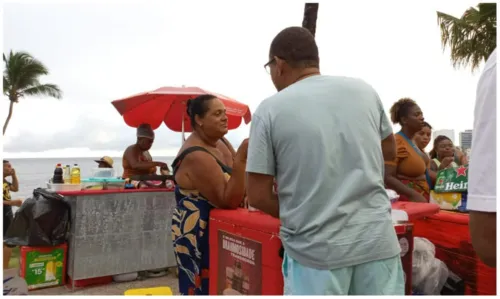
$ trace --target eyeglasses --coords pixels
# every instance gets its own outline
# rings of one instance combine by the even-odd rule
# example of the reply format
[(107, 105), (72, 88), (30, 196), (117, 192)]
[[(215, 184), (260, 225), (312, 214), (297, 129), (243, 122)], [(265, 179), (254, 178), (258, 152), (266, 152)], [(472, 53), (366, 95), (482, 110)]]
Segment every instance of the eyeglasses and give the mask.
[(275, 62), (275, 58), (273, 57), (271, 60), (264, 65), (264, 68), (269, 75), (271, 73), (270, 66), (271, 64)]

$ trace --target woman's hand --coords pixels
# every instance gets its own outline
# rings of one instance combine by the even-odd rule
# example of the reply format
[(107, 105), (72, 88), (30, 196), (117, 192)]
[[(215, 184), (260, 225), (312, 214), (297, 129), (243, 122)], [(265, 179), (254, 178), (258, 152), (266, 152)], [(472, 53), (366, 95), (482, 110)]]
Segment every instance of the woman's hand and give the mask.
[(417, 192), (413, 192), (411, 196), (408, 199), (412, 202), (416, 202), (427, 203), (427, 199), (421, 194)]
[(248, 151), (248, 138), (246, 139), (244, 139), (237, 151), (235, 157), (235, 162), (243, 164), (246, 164)]
[(452, 162), (454, 161), (454, 157), (447, 157), (443, 158), (439, 167), (439, 170), (443, 170), (448, 168), (450, 167)]
[(168, 167), (168, 165), (166, 163), (162, 162), (152, 162), (155, 163), (156, 166), (162, 168)]

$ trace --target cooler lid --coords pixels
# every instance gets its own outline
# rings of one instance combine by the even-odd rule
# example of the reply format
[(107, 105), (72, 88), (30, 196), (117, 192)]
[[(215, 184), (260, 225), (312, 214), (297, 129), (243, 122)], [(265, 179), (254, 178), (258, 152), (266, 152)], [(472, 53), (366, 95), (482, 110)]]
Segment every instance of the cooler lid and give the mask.
[(430, 203), (405, 202), (404, 202), (399, 201), (392, 204), (392, 209), (397, 210), (401, 210), (405, 211), (408, 216), (409, 220), (410, 221), (419, 219), (436, 214), (440, 211), (439, 205)]
[(90, 177), (92, 178), (83, 179), (82, 182), (85, 183), (124, 183), (125, 181), (125, 180), (118, 178), (100, 177)]
[(210, 213), (210, 219), (224, 222), (259, 231), (265, 232), (266, 233), (279, 235), (280, 223), (279, 219), (278, 219), (259, 211), (251, 211), (241, 208), (239, 208), (234, 210), (212, 209)]
[(452, 211), (441, 210), (440, 212), (436, 214), (429, 217), (429, 218), (458, 224), (465, 225), (469, 225), (469, 214)]

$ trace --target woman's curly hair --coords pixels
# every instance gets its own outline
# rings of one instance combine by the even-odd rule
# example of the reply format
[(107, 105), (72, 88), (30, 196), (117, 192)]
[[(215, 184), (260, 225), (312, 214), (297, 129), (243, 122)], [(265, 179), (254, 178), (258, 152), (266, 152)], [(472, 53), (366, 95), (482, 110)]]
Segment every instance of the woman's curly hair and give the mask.
[(409, 98), (402, 98), (393, 104), (390, 110), (391, 120), (394, 124), (398, 124), (402, 125), (401, 121), (402, 117), (406, 117), (409, 113), (411, 108), (417, 105), (415, 101)]

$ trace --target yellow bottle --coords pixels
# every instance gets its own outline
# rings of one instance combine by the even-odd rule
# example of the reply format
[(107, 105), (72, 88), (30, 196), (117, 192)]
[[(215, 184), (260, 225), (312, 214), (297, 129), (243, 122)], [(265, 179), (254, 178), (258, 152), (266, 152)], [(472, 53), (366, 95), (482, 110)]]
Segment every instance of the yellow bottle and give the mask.
[(48, 281), (52, 281), (56, 279), (55, 274), (56, 276), (56, 265), (54, 261), (48, 261), (46, 265), (46, 275), (45, 280)]
[(76, 164), (75, 163), (73, 167), (71, 170), (71, 184), (80, 184), (81, 180), (81, 174), (79, 166)]

